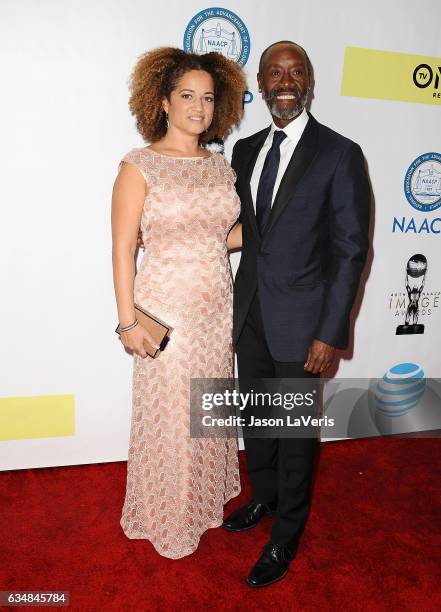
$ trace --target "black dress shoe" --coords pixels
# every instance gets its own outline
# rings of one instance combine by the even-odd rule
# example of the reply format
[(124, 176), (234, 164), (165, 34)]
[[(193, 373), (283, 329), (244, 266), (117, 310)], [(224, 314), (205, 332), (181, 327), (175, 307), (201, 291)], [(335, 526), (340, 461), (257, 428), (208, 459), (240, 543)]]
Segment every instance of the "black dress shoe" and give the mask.
[(260, 519), (264, 516), (272, 513), (276, 509), (272, 505), (266, 504), (251, 501), (251, 502), (235, 511), (226, 518), (222, 525), (223, 528), (227, 530), (236, 532), (250, 529), (256, 526)]
[(272, 584), (284, 578), (288, 572), (290, 563), (296, 555), (297, 549), (297, 545), (286, 545), (269, 542), (264, 548), (261, 556), (251, 571), (246, 580), (248, 585), (255, 588), (267, 586)]

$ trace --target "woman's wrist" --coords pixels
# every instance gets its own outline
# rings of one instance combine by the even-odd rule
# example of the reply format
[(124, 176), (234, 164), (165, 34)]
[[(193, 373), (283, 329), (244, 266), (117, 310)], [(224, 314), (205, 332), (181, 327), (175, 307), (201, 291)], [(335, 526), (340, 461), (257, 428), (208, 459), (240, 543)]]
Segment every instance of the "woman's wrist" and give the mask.
[(118, 312), (119, 318), (119, 323), (122, 329), (130, 325), (134, 322), (136, 321), (136, 310), (132, 307), (130, 307), (126, 309), (121, 310), (123, 311)]
[(138, 325), (138, 320), (136, 319), (130, 323), (126, 325), (122, 325), (120, 324), (119, 330), (120, 332), (124, 332), (128, 331), (132, 329)]

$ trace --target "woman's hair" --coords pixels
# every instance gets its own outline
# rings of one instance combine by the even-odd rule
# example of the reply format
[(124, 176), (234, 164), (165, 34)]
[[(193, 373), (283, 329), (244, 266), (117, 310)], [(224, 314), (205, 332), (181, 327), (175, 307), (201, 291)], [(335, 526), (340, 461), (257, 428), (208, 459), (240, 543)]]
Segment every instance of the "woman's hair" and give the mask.
[(215, 52), (200, 55), (169, 47), (161, 47), (148, 52), (140, 57), (132, 72), (129, 83), (131, 95), (129, 101), (130, 112), (136, 117), (137, 129), (146, 141), (154, 142), (162, 138), (167, 131), (165, 115), (161, 101), (165, 97), (170, 101), (170, 95), (183, 75), (192, 70), (204, 70), (213, 77), (215, 98), (213, 120), (208, 130), (200, 135), (200, 142), (207, 142), (215, 138), (225, 138), (234, 126), (239, 124), (243, 113), (243, 96), (247, 86), (243, 71), (238, 64)]

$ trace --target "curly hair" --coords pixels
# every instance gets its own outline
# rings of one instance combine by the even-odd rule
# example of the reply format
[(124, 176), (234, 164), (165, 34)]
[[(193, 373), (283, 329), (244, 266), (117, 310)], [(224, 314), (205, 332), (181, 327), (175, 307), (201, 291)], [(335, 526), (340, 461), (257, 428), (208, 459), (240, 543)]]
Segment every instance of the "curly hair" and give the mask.
[(167, 130), (162, 103), (164, 96), (170, 101), (170, 94), (175, 89), (180, 78), (187, 72), (193, 70), (202, 70), (207, 72), (213, 77), (215, 100), (213, 119), (208, 131), (200, 134), (200, 142), (205, 143), (215, 138), (225, 138), (235, 126), (239, 124), (243, 114), (243, 96), (247, 88), (244, 73), (238, 64), (215, 52), (199, 55), (170, 47), (161, 47), (143, 54), (138, 60), (131, 75), (129, 85), (130, 90), (129, 109), (136, 118), (137, 129), (146, 141), (153, 142), (162, 138)]

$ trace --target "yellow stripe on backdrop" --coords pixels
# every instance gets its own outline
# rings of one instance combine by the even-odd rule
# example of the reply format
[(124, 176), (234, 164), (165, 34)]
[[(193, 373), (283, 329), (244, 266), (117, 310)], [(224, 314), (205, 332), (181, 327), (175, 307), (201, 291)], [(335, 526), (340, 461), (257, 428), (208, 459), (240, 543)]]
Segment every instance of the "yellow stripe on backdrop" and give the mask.
[(341, 91), (341, 95), (366, 98), (393, 100), (426, 104), (441, 105), (441, 58), (353, 47), (346, 47)]
[(12, 440), (55, 437), (70, 436), (75, 435), (75, 414), (74, 395), (50, 395), (46, 396), (25, 396), (0, 398), (0, 440)]

